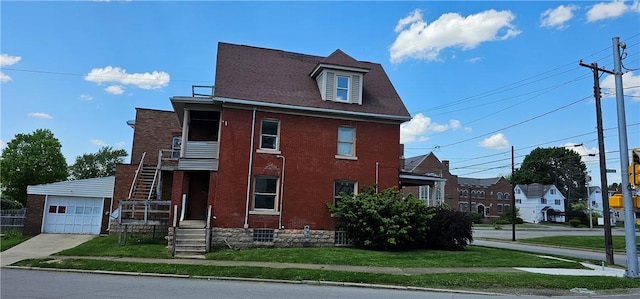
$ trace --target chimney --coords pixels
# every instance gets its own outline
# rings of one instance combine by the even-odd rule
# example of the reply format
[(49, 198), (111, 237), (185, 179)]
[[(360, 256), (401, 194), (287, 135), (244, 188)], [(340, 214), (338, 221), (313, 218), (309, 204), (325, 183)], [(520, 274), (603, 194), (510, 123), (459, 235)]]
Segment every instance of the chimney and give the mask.
[(447, 170), (449, 170), (449, 160), (443, 160), (442, 163), (443, 167)]
[(401, 173), (404, 168), (404, 144), (399, 144), (400, 153), (399, 160), (399, 170)]

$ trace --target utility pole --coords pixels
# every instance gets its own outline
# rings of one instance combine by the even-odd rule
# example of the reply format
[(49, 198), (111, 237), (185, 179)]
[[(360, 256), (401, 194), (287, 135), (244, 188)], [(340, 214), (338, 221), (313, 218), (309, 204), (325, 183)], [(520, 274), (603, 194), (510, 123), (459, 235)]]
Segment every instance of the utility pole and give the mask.
[(635, 220), (633, 200), (631, 194), (632, 187), (629, 181), (629, 172), (628, 165), (629, 161), (625, 110), (622, 77), (620, 48), (626, 48), (626, 44), (619, 42), (619, 37), (612, 38), (616, 93), (619, 142), (620, 163), (621, 167), (623, 201), (625, 218), (624, 222), (627, 264), (627, 268), (625, 276), (632, 278), (640, 278), (640, 274), (638, 268), (638, 261), (635, 232)]
[(511, 195), (512, 203), (512, 221), (512, 241), (516, 242), (516, 224), (517, 212), (515, 194), (515, 172), (514, 151), (514, 146), (512, 146), (511, 149), (511, 158), (512, 162), (511, 169), (511, 181), (512, 197)]
[[(610, 265), (614, 265), (614, 258), (612, 244), (611, 219), (608, 195), (608, 185), (606, 171), (606, 164), (604, 143), (601, 104), (601, 92), (599, 82), (600, 76), (600, 72), (611, 74), (614, 74), (614, 72), (604, 69), (599, 68), (597, 63), (592, 63), (591, 65), (587, 65), (580, 61), (580, 66), (586, 67), (592, 69), (594, 82), (594, 95), (596, 103), (596, 109), (597, 127), (599, 150), (599, 158), (602, 199), (604, 223), (606, 262)], [(588, 197), (588, 190), (587, 192), (587, 199), (589, 202), (589, 207), (591, 207), (591, 202)]]

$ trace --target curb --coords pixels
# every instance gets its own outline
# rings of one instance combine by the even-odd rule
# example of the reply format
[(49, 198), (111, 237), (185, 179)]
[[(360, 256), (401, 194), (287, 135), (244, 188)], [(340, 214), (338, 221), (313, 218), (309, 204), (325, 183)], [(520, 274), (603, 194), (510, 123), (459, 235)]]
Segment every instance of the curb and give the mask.
[(446, 289), (429, 288), (406, 286), (385, 285), (377, 284), (342, 282), (324, 281), (302, 280), (303, 281), (270, 279), (230, 277), (204, 276), (194, 276), (174, 274), (148, 273), (114, 271), (96, 270), (63, 269), (16, 266), (5, 266), (2, 268), (38, 271), (67, 272), (72, 273), (87, 273), (98, 274), (149, 277), (178, 278), (187, 279), (212, 280), (225, 281), (238, 281), (270, 283), (303, 284), (309, 285), (326, 286), (351, 287), (396, 290), (402, 290), (426, 292), (452, 293), (459, 294), (480, 295), (499, 296), (503, 296), (506, 294), (466, 290)]

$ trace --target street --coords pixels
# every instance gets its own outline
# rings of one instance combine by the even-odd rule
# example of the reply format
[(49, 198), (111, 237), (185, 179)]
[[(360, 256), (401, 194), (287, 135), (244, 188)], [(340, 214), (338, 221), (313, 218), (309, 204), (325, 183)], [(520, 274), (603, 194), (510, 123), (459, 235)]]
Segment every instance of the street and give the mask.
[[(278, 283), (251, 281), (234, 281), (165, 277), (120, 275), (30, 270), (2, 268), (0, 273), (1, 287), (1, 298), (39, 298), (43, 299), (62, 298), (74, 299), (97, 298), (180, 298), (184, 299), (195, 298), (223, 298), (227, 299), (244, 298), (303, 298), (307, 299), (334, 298), (354, 298), (358, 299), (385, 298), (403, 299), (408, 298), (433, 298), (474, 299), (491, 298), (505, 295), (489, 295), (395, 289), (387, 289), (349, 286), (317, 285), (302, 283)], [(564, 295), (587, 296), (594, 298), (608, 298), (605, 296), (595, 296), (586, 289)], [(638, 298), (639, 293), (615, 296), (620, 299)], [(519, 298), (547, 298), (538, 296), (525, 296), (510, 294)]]

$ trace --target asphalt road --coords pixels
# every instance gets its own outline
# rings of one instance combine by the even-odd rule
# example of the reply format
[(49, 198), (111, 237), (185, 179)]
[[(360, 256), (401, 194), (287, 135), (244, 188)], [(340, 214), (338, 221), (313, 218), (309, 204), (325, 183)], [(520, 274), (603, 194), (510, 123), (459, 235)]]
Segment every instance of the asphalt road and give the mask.
[[(17, 299), (26, 298), (55, 299), (62, 298), (74, 299), (97, 298), (168, 298), (172, 299), (209, 298), (223, 298), (227, 299), (246, 298), (264, 298), (299, 299), (349, 298), (360, 299), (387, 298), (401, 299), (412, 298), (428, 298), (479, 299), (499, 297), (506, 298), (514, 297), (523, 298), (549, 298), (544, 296), (501, 295), (476, 294), (417, 290), (372, 288), (366, 287), (318, 285), (299, 283), (269, 283), (253, 281), (231, 281), (185, 278), (78, 273), (51, 271), (43, 271), (3, 268), (0, 273), (1, 297)], [(603, 298), (608, 297), (591, 293), (587, 290), (574, 290), (572, 295), (580, 297)], [(615, 299), (637, 299), (640, 294), (616, 295)]]

